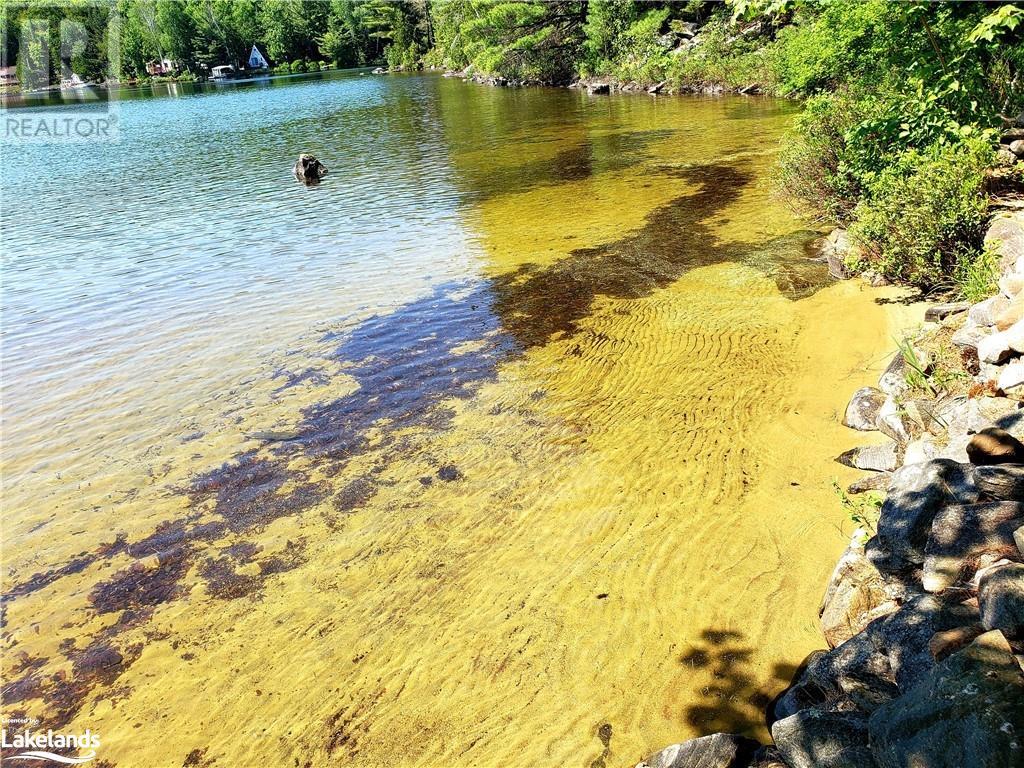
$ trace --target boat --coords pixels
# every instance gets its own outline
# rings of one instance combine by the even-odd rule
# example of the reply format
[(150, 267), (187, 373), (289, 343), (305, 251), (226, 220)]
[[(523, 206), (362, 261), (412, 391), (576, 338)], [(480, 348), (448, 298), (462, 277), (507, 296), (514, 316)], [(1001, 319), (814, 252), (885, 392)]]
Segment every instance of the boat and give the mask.
[(220, 65), (212, 68), (211, 73), (211, 80), (228, 80), (235, 76), (235, 68), (231, 65)]

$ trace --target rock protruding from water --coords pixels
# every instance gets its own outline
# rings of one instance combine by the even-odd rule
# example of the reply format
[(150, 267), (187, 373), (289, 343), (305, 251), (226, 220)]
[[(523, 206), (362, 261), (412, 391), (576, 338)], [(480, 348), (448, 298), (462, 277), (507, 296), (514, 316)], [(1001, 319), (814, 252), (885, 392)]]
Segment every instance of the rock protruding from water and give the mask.
[(667, 747), (638, 764), (635, 768), (745, 768), (753, 758), (760, 745), (755, 741), (744, 737), (732, 734), (717, 733), (712, 735), (694, 739)]
[(308, 185), (316, 184), (328, 173), (328, 169), (315, 157), (311, 154), (301, 153), (293, 168), (293, 173), (298, 180)]

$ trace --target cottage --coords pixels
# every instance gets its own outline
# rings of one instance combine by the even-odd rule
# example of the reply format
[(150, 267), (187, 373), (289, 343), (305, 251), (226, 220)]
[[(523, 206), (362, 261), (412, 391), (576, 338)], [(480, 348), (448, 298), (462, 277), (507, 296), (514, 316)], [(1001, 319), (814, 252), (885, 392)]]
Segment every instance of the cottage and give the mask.
[(269, 69), (270, 65), (266, 58), (254, 43), (252, 47), (247, 63), (247, 68), (251, 70), (260, 69)]
[(19, 84), (16, 68), (15, 66), (5, 66), (0, 68), (0, 87), (5, 88), (16, 88)]
[(166, 59), (148, 61), (145, 66), (147, 74), (151, 76), (168, 75), (173, 75), (178, 69), (178, 65), (176, 61), (164, 58)]

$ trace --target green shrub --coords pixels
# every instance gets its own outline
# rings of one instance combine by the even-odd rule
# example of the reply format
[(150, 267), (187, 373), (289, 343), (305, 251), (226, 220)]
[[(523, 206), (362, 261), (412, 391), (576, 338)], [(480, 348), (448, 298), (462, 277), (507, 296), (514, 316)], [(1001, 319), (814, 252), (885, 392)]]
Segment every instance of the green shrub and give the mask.
[(306, 72), (306, 65), (304, 61), (299, 59), (293, 61), (290, 65), (290, 71), (293, 73), (302, 73)]
[(858, 163), (859, 149), (849, 141), (849, 134), (867, 117), (869, 104), (845, 91), (811, 97), (784, 141), (776, 173), (776, 182), (804, 213), (820, 221), (847, 223), (862, 194), (861, 176), (865, 170)]
[(985, 170), (992, 160), (991, 144), (982, 139), (966, 139), (957, 143), (937, 143), (923, 150), (910, 149), (898, 156), (890, 166), (879, 172), (866, 175), (864, 196), (853, 212), (854, 221), (849, 233), (863, 247), (866, 264), (889, 278), (911, 284), (927, 290), (948, 284), (959, 264), (975, 259), (980, 250), (988, 202), (984, 190)]
[(954, 270), (953, 279), (958, 295), (963, 299), (972, 303), (981, 301), (995, 294), (998, 288), (997, 283), (999, 275), (998, 264), (998, 256), (992, 251), (987, 249), (968, 258), (961, 258)]

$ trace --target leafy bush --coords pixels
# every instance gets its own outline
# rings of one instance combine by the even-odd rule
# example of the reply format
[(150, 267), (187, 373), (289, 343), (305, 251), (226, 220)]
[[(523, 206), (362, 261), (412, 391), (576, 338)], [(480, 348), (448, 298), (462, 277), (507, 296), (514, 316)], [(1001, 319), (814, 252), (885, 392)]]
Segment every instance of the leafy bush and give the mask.
[(293, 61), (290, 65), (290, 71), (293, 73), (302, 73), (306, 72), (306, 66), (304, 60), (298, 59)]
[(783, 145), (776, 174), (776, 182), (801, 210), (819, 221), (847, 223), (862, 193), (861, 175), (865, 170), (858, 161), (860, 149), (850, 143), (849, 135), (867, 116), (868, 104), (847, 91), (810, 97)]
[(867, 176), (864, 197), (854, 209), (851, 236), (863, 247), (866, 263), (887, 277), (914, 285), (926, 290), (944, 285), (957, 267), (978, 257), (987, 210), (987, 200), (984, 190), (985, 170), (992, 160), (992, 147), (984, 139), (966, 139), (956, 144), (937, 143), (924, 150), (910, 149), (901, 154), (891, 166)]

